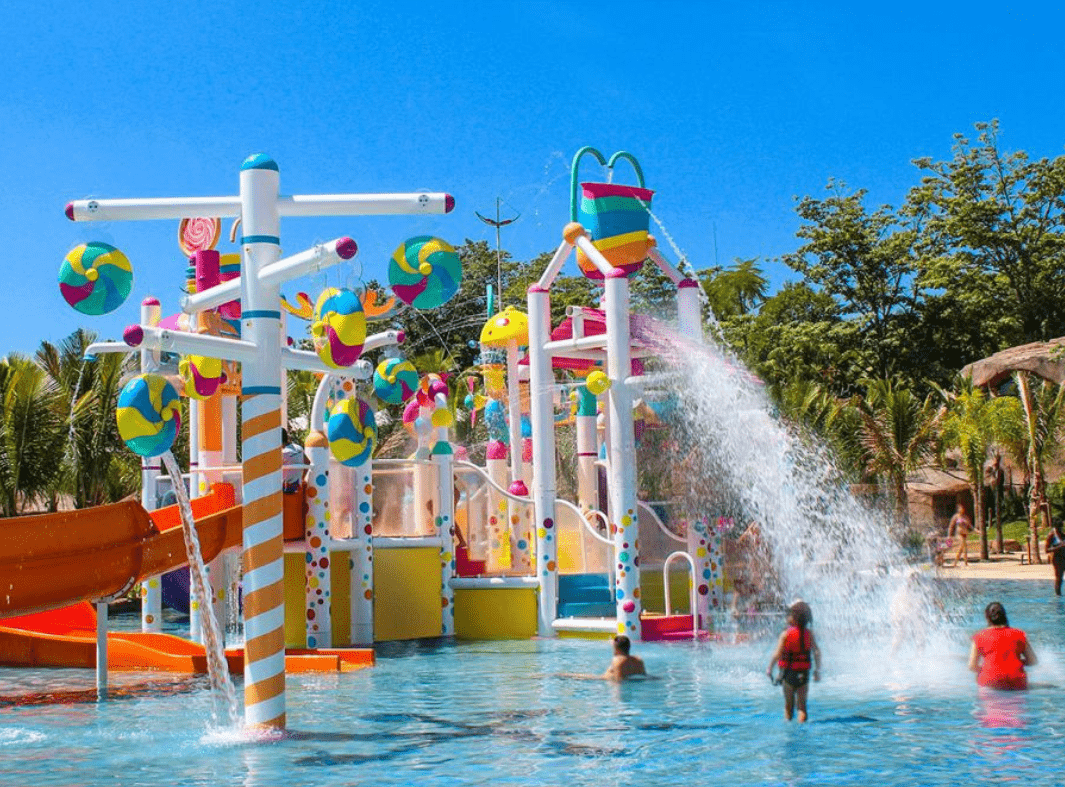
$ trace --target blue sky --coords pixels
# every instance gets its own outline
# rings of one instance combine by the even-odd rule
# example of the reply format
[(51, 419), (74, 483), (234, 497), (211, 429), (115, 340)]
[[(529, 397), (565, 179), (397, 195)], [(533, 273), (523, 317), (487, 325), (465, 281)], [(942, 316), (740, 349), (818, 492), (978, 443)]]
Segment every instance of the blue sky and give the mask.
[[(176, 222), (69, 223), (62, 209), (71, 198), (236, 194), (239, 163), (252, 152), (267, 152), (280, 164), (282, 193), (449, 191), (458, 203), (450, 216), (283, 220), (282, 245), (286, 254), (346, 233), (359, 242), (357, 261), (320, 278), (286, 285), (286, 294), (385, 275), (388, 256), (408, 236), (431, 233), (455, 242), (495, 236), (472, 212), (492, 212), (498, 195), (523, 217), (504, 231), (504, 245), (520, 260), (556, 246), (568, 213), (569, 160), (581, 145), (631, 150), (643, 164), (659, 220), (696, 268), (758, 256), (776, 287), (790, 272), (772, 259), (796, 247), (794, 197), (821, 193), (829, 177), (869, 189), (871, 202), (898, 204), (917, 177), (912, 157), (949, 158), (952, 135), (996, 116), (1002, 123), (1004, 147), (1046, 157), (1065, 153), (1065, 122), (1060, 81), (1065, 65), (1060, 36), (1064, 14), (1056, 4), (923, 4), (648, 2), (466, 3), (376, 2), (21, 4), (0, 0), (6, 23), (0, 34), (1, 91), (0, 228), (5, 241), (8, 288), (0, 324), (0, 351), (32, 352), (42, 339), (58, 340), (80, 325), (112, 338), (137, 317), (139, 300), (153, 293), (175, 312), (185, 263), (176, 245)], [(88, 239), (110, 242), (131, 257), (136, 277), (132, 298), (117, 312), (97, 319), (77, 314), (60, 297), (55, 277), (65, 252)]]

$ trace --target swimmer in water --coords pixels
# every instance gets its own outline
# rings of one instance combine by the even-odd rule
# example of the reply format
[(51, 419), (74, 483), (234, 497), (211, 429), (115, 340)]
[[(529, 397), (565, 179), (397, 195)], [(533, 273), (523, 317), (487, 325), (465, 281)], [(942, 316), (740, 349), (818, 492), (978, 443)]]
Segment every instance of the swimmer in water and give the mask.
[(602, 676), (603, 679), (618, 682), (632, 676), (646, 676), (644, 662), (639, 658), (630, 655), (631, 642), (627, 636), (619, 635), (613, 638), (614, 655), (610, 665)]
[(790, 721), (797, 708), (799, 722), (807, 721), (807, 696), (812, 656), (814, 681), (819, 681), (821, 656), (813, 634), (808, 628), (812, 620), (812, 613), (807, 602), (799, 600), (792, 604), (787, 613), (788, 627), (781, 635), (766, 672), (771, 679), (774, 664), (780, 668), (779, 682), (783, 687), (785, 706), (785, 718)]
[(969, 660), (969, 669), (977, 674), (977, 683), (981, 687), (1003, 690), (1026, 690), (1028, 686), (1026, 667), (1037, 665), (1037, 659), (1023, 631), (1009, 627), (1005, 609), (1000, 602), (992, 602), (985, 608), (985, 617), (988, 623), (988, 627), (974, 635)]

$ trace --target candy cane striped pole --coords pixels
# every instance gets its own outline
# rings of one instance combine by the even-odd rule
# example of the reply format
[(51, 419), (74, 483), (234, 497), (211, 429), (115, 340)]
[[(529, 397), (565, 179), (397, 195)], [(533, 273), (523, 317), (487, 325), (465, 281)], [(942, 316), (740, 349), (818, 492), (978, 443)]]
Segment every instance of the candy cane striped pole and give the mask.
[(279, 171), (276, 162), (261, 154), (249, 157), (241, 166), (240, 183), (242, 229), (242, 337), (259, 348), (256, 359), (242, 364), (243, 533), (245, 642), (245, 709), (247, 725), (284, 728), (286, 720), (284, 630), (283, 522), (282, 518), (281, 399), (280, 329), (279, 286), (261, 283), (258, 271), (280, 258), (278, 197)]

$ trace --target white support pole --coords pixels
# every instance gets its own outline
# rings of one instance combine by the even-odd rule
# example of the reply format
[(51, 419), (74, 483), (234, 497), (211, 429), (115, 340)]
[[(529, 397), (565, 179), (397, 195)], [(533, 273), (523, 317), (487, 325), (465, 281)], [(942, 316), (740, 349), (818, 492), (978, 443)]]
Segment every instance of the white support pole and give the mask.
[(588, 236), (583, 233), (574, 237), (574, 243), (588, 258), (593, 264), (605, 277), (609, 275), (614, 268), (594, 245)]
[[(162, 631), (162, 605), (161, 576), (146, 577), (141, 584), (141, 631), (148, 633)], [(162, 469), (157, 457), (141, 457), (142, 506), (149, 511), (157, 509), (157, 480)], [(162, 315), (159, 301), (153, 297), (147, 297), (141, 304), (140, 320), (142, 324), (153, 325), (157, 323)], [(143, 374), (157, 370), (157, 361), (154, 354), (148, 350), (141, 350), (140, 355), (140, 369)], [(123, 351), (129, 352), (130, 348), (121, 343)], [(92, 353), (93, 345), (86, 352), (87, 356)]]
[(437, 470), (438, 505), (434, 522), (437, 533), (441, 540), (440, 554), (441, 574), (441, 601), (442, 613), (441, 636), (454, 636), (455, 630), (454, 590), (450, 584), (456, 570), (454, 547), (455, 513), (454, 500), (454, 459), (453, 450), (446, 437), (446, 430), (441, 429), (442, 435), (432, 448), (432, 458)]
[(284, 628), (284, 568), (282, 504), (282, 463), (280, 439), (280, 397), (283, 380), (280, 346), (280, 293), (277, 286), (260, 286), (259, 272), (280, 257), (278, 198), (279, 174), (277, 163), (265, 156), (256, 154), (242, 164), (240, 175), (243, 265), (242, 270), (242, 335), (255, 347), (255, 357), (242, 363), (243, 535), (245, 639), (245, 719), (250, 726), (286, 727)]
[(715, 552), (709, 517), (699, 516), (689, 522), (687, 533), (687, 550), (692, 560), (693, 574), (692, 580), (695, 584), (696, 609), (691, 610), (694, 617), (694, 627), (698, 630), (712, 630), (711, 601), (714, 591), (714, 573), (712, 562), (715, 556)]
[[(260, 282), (265, 285), (279, 285), (289, 280), (317, 272), (354, 257), (357, 250), (356, 242), (348, 237), (342, 237), (324, 244), (320, 244), (265, 267), (260, 274)], [(181, 300), (181, 308), (185, 313), (190, 314), (214, 308), (240, 297), (242, 280), (238, 277), (221, 283), (207, 290), (184, 296)]]
[[(202, 496), (201, 487), (201, 476), (198, 471), (200, 460), (200, 434), (201, 404), (199, 400), (189, 398), (188, 402), (189, 422), (188, 426), (189, 442), (189, 486), (188, 495), (190, 500)], [(203, 637), (200, 603), (195, 591), (195, 582), (189, 581), (189, 640), (203, 644)], [(213, 588), (207, 586), (204, 590), (208, 598), (213, 597)], [(172, 479), (174, 483), (182, 483), (181, 479)], [(189, 571), (196, 570), (191, 565)]]
[[(276, 216), (423, 215), (449, 213), (454, 207), (454, 197), (445, 193), (402, 193), (398, 194), (358, 194), (273, 196), (272, 205)], [(243, 191), (240, 197), (197, 197), (79, 200), (68, 203), (65, 212), (71, 221), (99, 221), (177, 219), (210, 216), (222, 218), (242, 217)]]
[(661, 271), (665, 275), (676, 285), (685, 280), (685, 276), (664, 257), (655, 247), (651, 247), (648, 252), (648, 256), (656, 265)]
[(533, 499), (537, 549), (536, 556), (536, 572), (540, 582), (538, 617), (538, 634), (543, 637), (555, 637), (553, 626), (557, 611), (557, 546), (555, 522), (556, 479), (553, 404), (552, 392), (554, 377), (550, 355), (544, 348), (551, 334), (550, 293), (544, 288), (535, 285), (529, 288), (527, 297), (529, 326), (530, 400), (534, 471)]
[(373, 461), (370, 457), (363, 465), (353, 468), (354, 496), (354, 509), (351, 514), (352, 535), (356, 543), (350, 553), (350, 628), (352, 645), (371, 647), (374, 641), (373, 554)]
[(425, 215), (450, 213), (454, 207), (454, 197), (445, 193), (397, 193), (393, 194), (373, 194), (297, 195), (279, 198), (278, 205), (281, 216), (358, 216), (373, 215)]
[[(320, 431), (321, 423), (313, 423), (304, 445), (309, 466), (306, 478), (307, 517), (305, 522), (306, 620), (307, 648), (333, 648), (332, 597), (331, 574), (329, 569), (332, 539), (331, 531), (329, 453), (327, 437)], [(354, 586), (351, 593), (354, 599)]]
[(577, 389), (578, 400), (575, 421), (575, 431), (577, 459), (577, 494), (579, 507), (586, 512), (599, 507), (597, 499), (598, 487), (595, 462), (598, 458), (598, 451), (596, 429), (597, 407), (597, 398), (582, 384)]
[(677, 293), (678, 325), (679, 332), (684, 336), (702, 343), (704, 338), (699, 293), (699, 283), (692, 279), (684, 278), (678, 284)]
[(107, 698), (108, 684), (108, 642), (107, 638), (108, 628), (108, 601), (96, 601), (96, 682), (98, 699), (103, 700)]
[(176, 353), (183, 355), (195, 354), (250, 364), (262, 361), (258, 358), (259, 349), (254, 342), (140, 325), (131, 325), (125, 329), (124, 338), (128, 345), (135, 348)]
[[(222, 482), (223, 451), (222, 436), (222, 394), (217, 392), (212, 398), (198, 402), (199, 439), (198, 444), (198, 478), (194, 479), (195, 490), (192, 497), (200, 497), (211, 493), (213, 485)], [(225, 554), (221, 553), (205, 566), (207, 580), (210, 585), (208, 590), (215, 622), (221, 624), (226, 620), (226, 610), (228, 587)], [(224, 626), (220, 632), (224, 638)]]
[(562, 266), (565, 262), (572, 248), (572, 243), (564, 239), (557, 249), (547, 267), (538, 282), (538, 286), (542, 289), (549, 290)]
[[(242, 617), (240, 613), (240, 596), (239, 589), (241, 569), (241, 549), (233, 548), (225, 551), (224, 570), (226, 584), (224, 629), (227, 640), (231, 638), (239, 642), (241, 638)], [(238, 404), (236, 396), (225, 395), (222, 399), (221, 405), (222, 431), (222, 465), (227, 468), (237, 465), (237, 440)], [(237, 503), (241, 502), (241, 483), (234, 484)]]
[(360, 359), (350, 366), (340, 369), (327, 365), (313, 352), (298, 350), (287, 347), (281, 347), (281, 364), (284, 369), (308, 371), (325, 375), (342, 375), (349, 378), (359, 380), (369, 379), (373, 373), (373, 366), (367, 359)]
[(617, 613), (617, 633), (626, 635), (635, 642), (641, 638), (640, 617), (641, 607), (638, 551), (637, 547), (638, 531), (636, 496), (636, 462), (632, 391), (623, 381), (631, 375), (628, 280), (619, 268), (604, 278), (606, 334), (608, 338), (607, 373), (612, 383), (607, 395), (609, 442), (609, 487), (611, 528), (614, 534), (617, 577), (616, 607)]

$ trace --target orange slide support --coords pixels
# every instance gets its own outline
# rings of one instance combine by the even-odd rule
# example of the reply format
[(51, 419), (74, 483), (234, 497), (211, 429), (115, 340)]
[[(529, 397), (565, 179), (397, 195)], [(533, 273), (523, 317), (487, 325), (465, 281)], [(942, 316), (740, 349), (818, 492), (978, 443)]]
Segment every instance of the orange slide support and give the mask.
[[(149, 513), (134, 501), (74, 511), (0, 521), (0, 666), (95, 667), (96, 657), (96, 613), (90, 601), (119, 595), (143, 579), (170, 571), (187, 563), (179, 509), (176, 505)], [(108, 635), (108, 668), (116, 670), (161, 670), (186, 673), (206, 673), (206, 658), (203, 646), (165, 633), (113, 632)], [(204, 562), (209, 562), (225, 549), (242, 544), (242, 508), (235, 505), (232, 485), (216, 483), (208, 495), (191, 500)], [(374, 664), (373, 651), (358, 648), (292, 652), (286, 659), (288, 671), (349, 671)], [(226, 651), (230, 671), (243, 671), (243, 651)]]

